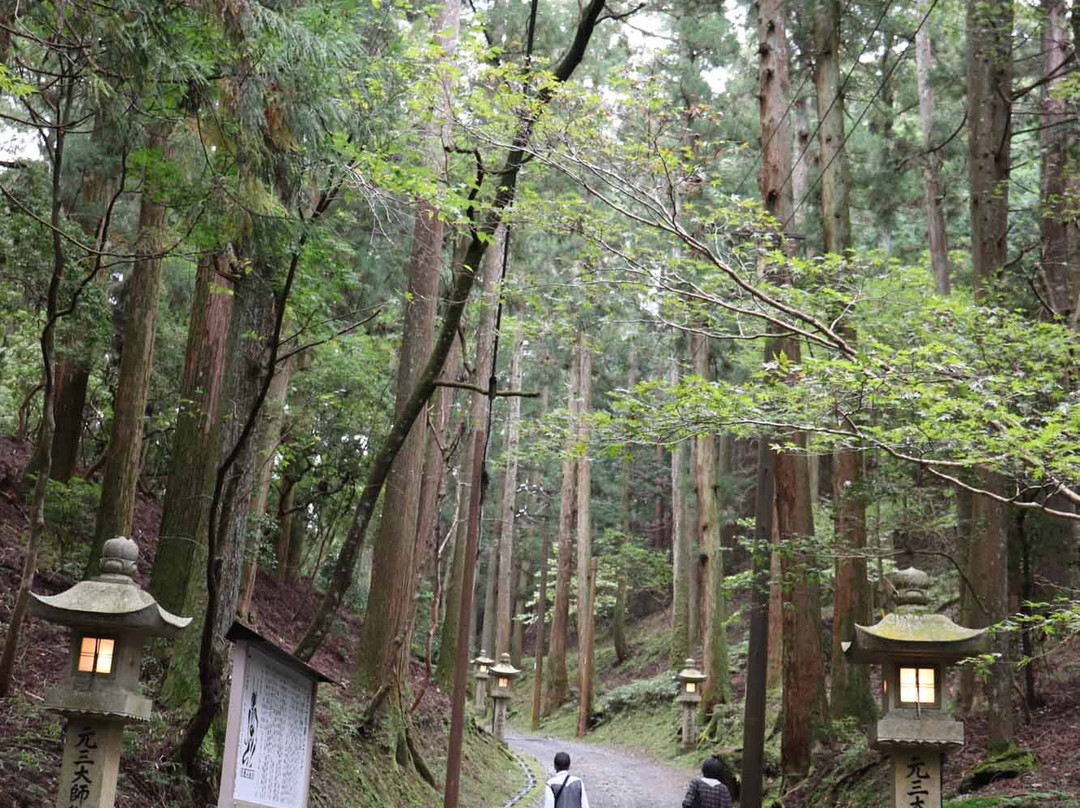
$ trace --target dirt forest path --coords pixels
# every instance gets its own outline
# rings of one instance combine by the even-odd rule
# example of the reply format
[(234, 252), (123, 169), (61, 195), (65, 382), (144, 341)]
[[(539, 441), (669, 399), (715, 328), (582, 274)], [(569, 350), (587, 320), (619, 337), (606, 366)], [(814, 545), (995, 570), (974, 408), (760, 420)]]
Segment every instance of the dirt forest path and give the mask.
[[(535, 735), (507, 735), (507, 742), (515, 751), (532, 756), (540, 762), (546, 780), (552, 773), (552, 762), (556, 752), (565, 751), (571, 756), (571, 773), (581, 778), (585, 784), (591, 808), (679, 808), (693, 772), (674, 766), (655, 762), (635, 753), (594, 744), (580, 743)], [(521, 808), (543, 808), (542, 797)]]

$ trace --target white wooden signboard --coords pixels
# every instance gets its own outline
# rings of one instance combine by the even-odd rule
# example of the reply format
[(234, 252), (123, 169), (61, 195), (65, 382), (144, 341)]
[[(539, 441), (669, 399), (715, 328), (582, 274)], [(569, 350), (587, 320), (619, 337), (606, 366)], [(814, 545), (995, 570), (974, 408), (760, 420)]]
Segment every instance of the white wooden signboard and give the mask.
[(282, 659), (284, 652), (275, 648), (275, 654), (263, 652), (267, 644), (239, 641), (233, 645), (233, 668), (225, 751), (217, 808), (307, 808), (314, 732), (315, 698), (319, 675), (297, 661), (291, 664)]

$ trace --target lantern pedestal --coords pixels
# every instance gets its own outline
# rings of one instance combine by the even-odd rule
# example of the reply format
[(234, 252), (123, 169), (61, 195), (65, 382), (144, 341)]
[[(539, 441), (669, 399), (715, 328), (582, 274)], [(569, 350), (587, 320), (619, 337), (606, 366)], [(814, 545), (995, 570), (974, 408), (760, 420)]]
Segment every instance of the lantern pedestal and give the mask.
[(502, 697), (493, 697), (494, 706), (493, 729), (493, 735), (500, 741), (505, 741), (505, 736), (506, 714), (508, 698)]
[(680, 697), (682, 705), (682, 722), (680, 751), (685, 753), (696, 748), (697, 740), (696, 711), (697, 701), (685, 701)]
[(110, 808), (115, 804), (120, 758), (123, 746), (123, 723), (92, 717), (69, 716), (65, 729), (63, 759), (59, 783), (60, 788), (56, 803), (57, 808), (70, 808), (73, 804), (83, 808)]
[(489, 676), (486, 674), (477, 674), (475, 678), (475, 685), (474, 706), (476, 710), (482, 714), (486, 713), (487, 703), (487, 696)]
[(924, 749), (916, 747), (899, 747), (891, 752), (893, 775), (893, 795), (892, 808), (942, 808), (942, 752), (937, 749)]

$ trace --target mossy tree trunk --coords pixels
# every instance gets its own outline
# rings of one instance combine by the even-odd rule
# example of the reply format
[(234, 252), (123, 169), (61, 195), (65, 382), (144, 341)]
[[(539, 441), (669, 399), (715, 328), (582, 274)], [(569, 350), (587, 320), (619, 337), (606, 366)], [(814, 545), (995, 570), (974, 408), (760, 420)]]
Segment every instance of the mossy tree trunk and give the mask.
[[(521, 415), (521, 397), (514, 396), (510, 399), (506, 425), (505, 452), (506, 456), (501, 507), (502, 515), (500, 521), (498, 576), (498, 588), (496, 622), (495, 658), (500, 659), (502, 654), (510, 652), (512, 633), (512, 596), (514, 569), (513, 558), (518, 472), (519, 426)], [(522, 362), (525, 344), (523, 331), (519, 328), (514, 335), (509, 374), (509, 390), (520, 390), (522, 381)]]
[[(102, 547), (108, 539), (131, 534), (142, 450), (142, 438), (153, 358), (158, 308), (162, 277), (162, 251), (167, 209), (154, 195), (164, 190), (153, 186), (148, 173), (144, 175), (139, 212), (136, 251), (124, 314), (123, 345), (106, 461), (93, 541), (85, 577), (97, 575)], [(151, 127), (146, 150), (168, 161), (170, 124), (159, 122)]]

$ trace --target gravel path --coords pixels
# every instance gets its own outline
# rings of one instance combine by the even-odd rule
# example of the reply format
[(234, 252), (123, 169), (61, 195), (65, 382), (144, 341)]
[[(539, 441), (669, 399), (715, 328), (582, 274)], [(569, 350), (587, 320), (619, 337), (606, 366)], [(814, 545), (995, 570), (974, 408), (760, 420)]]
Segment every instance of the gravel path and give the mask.
[[(533, 735), (507, 735), (507, 743), (518, 752), (533, 756), (539, 760), (546, 777), (551, 777), (553, 756), (561, 750), (571, 755), (571, 773), (581, 778), (585, 784), (591, 808), (679, 808), (692, 774), (684, 769), (658, 763), (633, 753), (593, 744), (580, 743)], [(522, 808), (542, 808), (542, 799)]]

